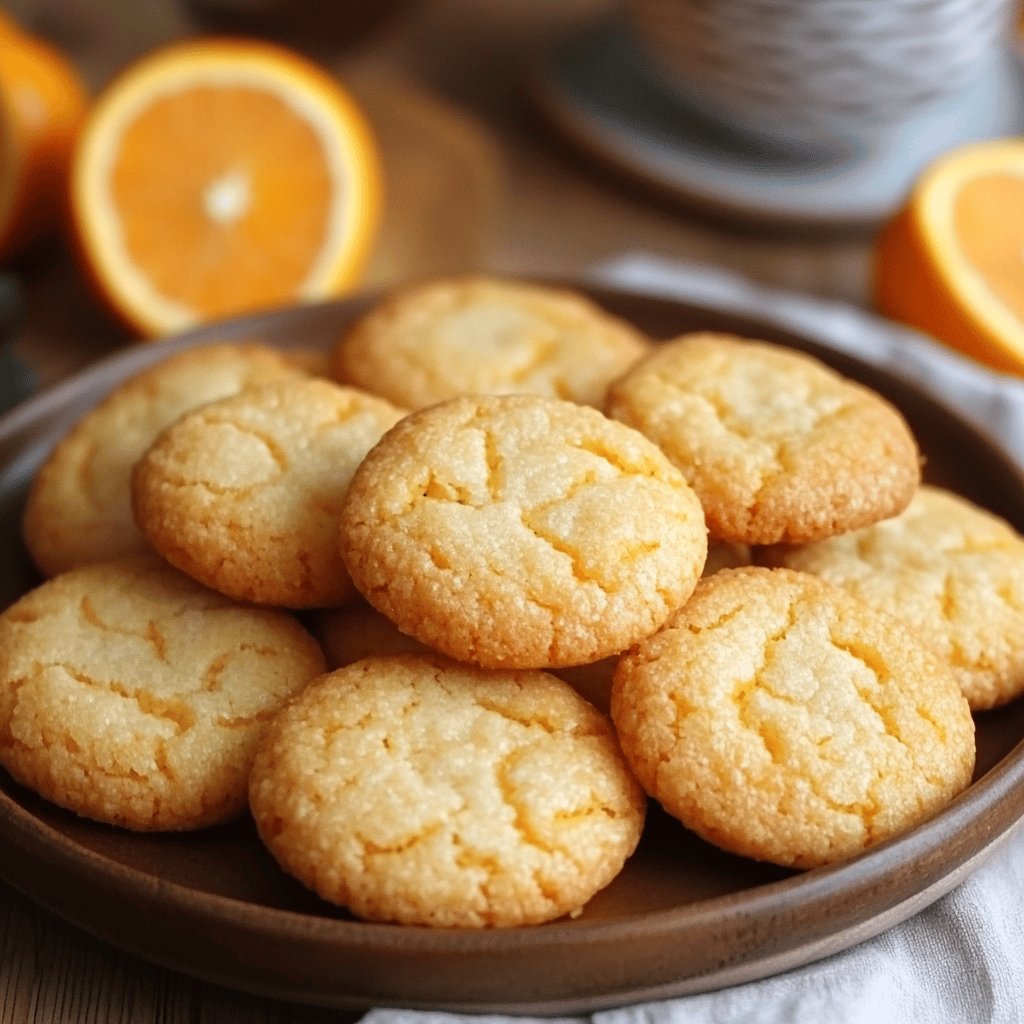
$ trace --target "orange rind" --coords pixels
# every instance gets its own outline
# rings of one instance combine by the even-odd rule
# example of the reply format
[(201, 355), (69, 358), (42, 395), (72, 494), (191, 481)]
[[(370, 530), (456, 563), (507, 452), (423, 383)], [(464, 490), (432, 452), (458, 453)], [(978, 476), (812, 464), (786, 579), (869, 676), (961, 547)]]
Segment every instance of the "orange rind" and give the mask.
[(0, 263), (6, 262), (63, 222), (69, 168), (76, 139), (88, 107), (87, 91), (72, 62), (55, 47), (21, 29), (13, 20), (0, 12)]
[(922, 174), (903, 207), (882, 230), (875, 252), (873, 291), (876, 308), (888, 317), (911, 325), (972, 358), (1003, 371), (1024, 375), (1024, 138), (1015, 137), (967, 146), (941, 157)]

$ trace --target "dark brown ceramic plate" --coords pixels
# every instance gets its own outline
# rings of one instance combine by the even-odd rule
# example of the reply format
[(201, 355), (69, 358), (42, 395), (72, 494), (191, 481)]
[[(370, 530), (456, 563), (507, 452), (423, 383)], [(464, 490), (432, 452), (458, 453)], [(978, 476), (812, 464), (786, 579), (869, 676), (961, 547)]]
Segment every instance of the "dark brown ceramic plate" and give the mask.
[[(358, 1008), (375, 1004), (520, 1013), (566, 1013), (708, 990), (769, 975), (847, 948), (908, 917), (954, 887), (1005, 838), (1024, 812), (1024, 701), (978, 717), (979, 758), (975, 782), (953, 805), (929, 823), (844, 865), (797, 874), (726, 855), (701, 842), (654, 809), (641, 846), (620, 877), (590, 903), (579, 918), (521, 930), (464, 932), (360, 923), (307, 893), (277, 870), (247, 821), (191, 835), (136, 835), (88, 822), (44, 803), (0, 773), (0, 875), (27, 895), (111, 944), (186, 973), (239, 989), (304, 1002)], [(164, 344), (129, 349), (11, 412), (0, 424), (0, 607), (36, 582), (19, 537), (18, 521), (26, 483), (56, 439), (116, 382), (176, 349), (234, 337), (258, 337), (284, 347), (329, 346), (339, 327), (366, 303), (355, 301), (279, 312), (200, 331)], [(911, 384), (774, 327), (667, 300), (598, 289), (596, 299), (660, 337), (696, 328), (733, 330), (806, 349), (885, 394), (903, 410), (927, 454), (927, 477), (964, 493), (1024, 529), (1024, 478), (993, 443)]]

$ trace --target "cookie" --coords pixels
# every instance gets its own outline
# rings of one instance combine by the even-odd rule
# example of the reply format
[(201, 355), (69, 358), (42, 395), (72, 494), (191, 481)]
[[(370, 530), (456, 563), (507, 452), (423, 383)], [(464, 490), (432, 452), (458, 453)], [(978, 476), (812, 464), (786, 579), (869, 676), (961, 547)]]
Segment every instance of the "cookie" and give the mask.
[(810, 356), (775, 345), (718, 334), (688, 334), (659, 347), (608, 389), (607, 414), (644, 432), (681, 469), (702, 500), (711, 537), (740, 544), (802, 543), (862, 527), (899, 513), (910, 500), (921, 477), (917, 445), (901, 414), (877, 393), (838, 374)]
[(15, 779), (55, 803), (86, 817), (138, 831), (198, 829), (236, 816), (246, 809), (248, 776), (258, 740), (272, 715), (324, 667), (321, 651), (311, 636), (288, 613), (240, 606), (199, 585), (151, 555), (80, 567), (47, 581), (0, 614), (0, 761)]
[(382, 399), (323, 380), (300, 378), (245, 391), (188, 413), (161, 434), (137, 464), (133, 474), (132, 499), (136, 523), (157, 552), (198, 581), (236, 599), (292, 608), (338, 605), (353, 596), (352, 584), (338, 554), (337, 521), (342, 497), (362, 456), (403, 413)]
[(810, 868), (847, 859), (930, 818), (970, 783), (975, 756), (973, 719), (951, 671), (900, 622), (814, 576), (786, 569), (751, 568), (724, 570), (703, 580), (688, 603), (657, 633), (621, 659), (613, 682), (611, 710), (624, 753), (644, 788), (687, 827), (726, 851), (795, 868)]
[(902, 619), (953, 671), (973, 711), (982, 710), (1006, 703), (1024, 692), (1024, 539), (1006, 522), (954, 493), (924, 484), (903, 514), (862, 530), (801, 547), (777, 547), (758, 552), (759, 561), (809, 572), (847, 589), (862, 600)]
[(436, 658), (404, 655), (361, 661), (319, 679), (274, 720), (261, 743), (252, 771), (249, 801), (261, 838), (284, 869), (324, 898), (367, 920), (457, 928), (506, 927), (539, 923), (577, 912), (619, 873), (641, 837), (646, 798), (625, 765), (608, 720), (562, 682), (544, 672), (486, 672)]
[(222, 344), (189, 350), (173, 355), (116, 387), (99, 405), (86, 414), (56, 446), (38, 471), (30, 489), (23, 518), (23, 537), (35, 564), (46, 577), (83, 564), (148, 550), (148, 544), (133, 524), (130, 501), (130, 472), (136, 460), (144, 453), (159, 432), (185, 412), (206, 402), (300, 372), (280, 353), (260, 343)]
[(482, 277), (459, 277), (403, 287), (354, 322), (340, 338), (333, 353), (332, 368), (336, 379), (383, 396), (411, 410), (469, 393), (529, 393), (600, 406), (608, 384), (648, 350), (649, 340), (632, 326), (606, 312), (581, 294), (560, 288)]
[[(436, 653), (416, 639), (400, 631), (394, 623), (364, 601), (356, 601), (343, 607), (323, 609), (310, 613), (308, 625), (324, 652), (328, 668), (336, 669), (368, 657), (408, 653)], [(607, 712), (612, 676), (617, 659), (607, 658), (592, 664), (553, 669), (552, 673), (565, 681), (600, 710)]]
[(591, 408), (535, 396), (467, 396), (412, 413), (379, 441), (356, 471), (341, 510), (341, 555), (358, 590), (404, 632), (455, 659), (493, 668), (546, 668), (589, 663), (619, 652), (655, 630), (691, 594), (706, 557), (706, 533), (699, 501), (683, 478), (654, 445), (637, 432)]

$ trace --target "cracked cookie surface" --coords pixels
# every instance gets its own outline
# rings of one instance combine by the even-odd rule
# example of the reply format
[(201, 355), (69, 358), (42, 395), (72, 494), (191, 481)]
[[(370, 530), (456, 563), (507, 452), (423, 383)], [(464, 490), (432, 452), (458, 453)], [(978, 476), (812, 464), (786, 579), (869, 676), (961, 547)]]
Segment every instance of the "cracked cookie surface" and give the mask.
[(702, 501), (711, 537), (743, 544), (800, 543), (859, 528), (900, 512), (910, 500), (921, 476), (916, 442), (900, 413), (877, 393), (838, 374), (810, 356), (774, 345), (721, 334), (688, 334), (660, 346), (610, 387), (605, 411), (649, 436), (685, 474)]
[(344, 503), (341, 522), (341, 552), (358, 590), (404, 632), (458, 660), (493, 668), (553, 668), (592, 662), (621, 651), (653, 631), (689, 596), (702, 570), (708, 548), (700, 503), (677, 469), (644, 436), (588, 407), (532, 396), (466, 396), (411, 414), (377, 443), (356, 472)]
[(246, 808), (248, 775), (257, 742), (272, 714), (324, 667), (322, 652), (311, 636), (287, 613), (238, 605), (190, 580), (152, 555), (80, 567), (47, 581), (0, 614), (0, 761), (16, 779), (48, 799), (85, 817), (136, 830), (183, 830), (203, 827), (238, 815)]
[(908, 624), (951, 668), (973, 710), (983, 710), (1008, 702), (1024, 692), (1024, 539), (1006, 522), (955, 493), (923, 484), (904, 513), (868, 528), (805, 546), (769, 548), (758, 553), (759, 561), (809, 572), (845, 588), (867, 603), (887, 611)]
[(29, 492), (23, 519), (23, 535), (30, 554), (43, 575), (50, 576), (76, 566), (148, 550), (149, 546), (136, 527), (131, 513), (130, 480), (132, 467), (162, 430), (182, 414), (207, 402), (302, 372), (287, 355), (256, 342), (215, 344), (175, 354), (117, 386), (102, 402), (84, 416), (55, 447), (37, 472)]
[(933, 816), (970, 783), (975, 758), (974, 729), (970, 711), (948, 667), (923, 646), (902, 623), (814, 576), (784, 569), (748, 568), (722, 571), (702, 581), (689, 602), (657, 633), (620, 660), (612, 687), (612, 714), (624, 752), (645, 789), (686, 826), (727, 851), (799, 869), (844, 860)]
[(317, 680), (273, 722), (259, 748), (250, 785), (250, 803), (261, 837), (283, 868), (321, 896), (368, 920), (475, 929), (535, 924), (575, 912), (618, 874), (640, 838), (647, 801), (622, 759), (609, 721), (558, 679), (544, 672), (489, 672), (455, 664), (441, 657), (405, 655), (363, 660)]
[(136, 522), (157, 552), (193, 578), (236, 599), (294, 608), (337, 605), (353, 597), (353, 588), (337, 549), (337, 519), (345, 489), (364, 454), (403, 413), (382, 399), (323, 380), (297, 379), (247, 391), (189, 412), (160, 435), (137, 464), (132, 479), (132, 501)]
[(461, 277), (404, 287), (352, 324), (337, 343), (331, 362), (336, 379), (381, 395), (399, 405), (414, 409), (468, 393), (528, 393), (601, 406), (608, 383), (649, 350), (650, 341), (628, 323), (606, 312), (581, 294), (565, 289), (480, 277)]

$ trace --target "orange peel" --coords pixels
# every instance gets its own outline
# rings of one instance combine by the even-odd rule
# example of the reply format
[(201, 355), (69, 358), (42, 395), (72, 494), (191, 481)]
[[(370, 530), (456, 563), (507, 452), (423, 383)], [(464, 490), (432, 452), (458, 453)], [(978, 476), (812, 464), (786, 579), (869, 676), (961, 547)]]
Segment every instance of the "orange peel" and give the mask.
[(1015, 137), (965, 146), (938, 159), (920, 176), (904, 206), (882, 230), (875, 249), (873, 296), (877, 309), (889, 317), (919, 329), (976, 360), (1010, 373), (1024, 374), (1024, 138)]

